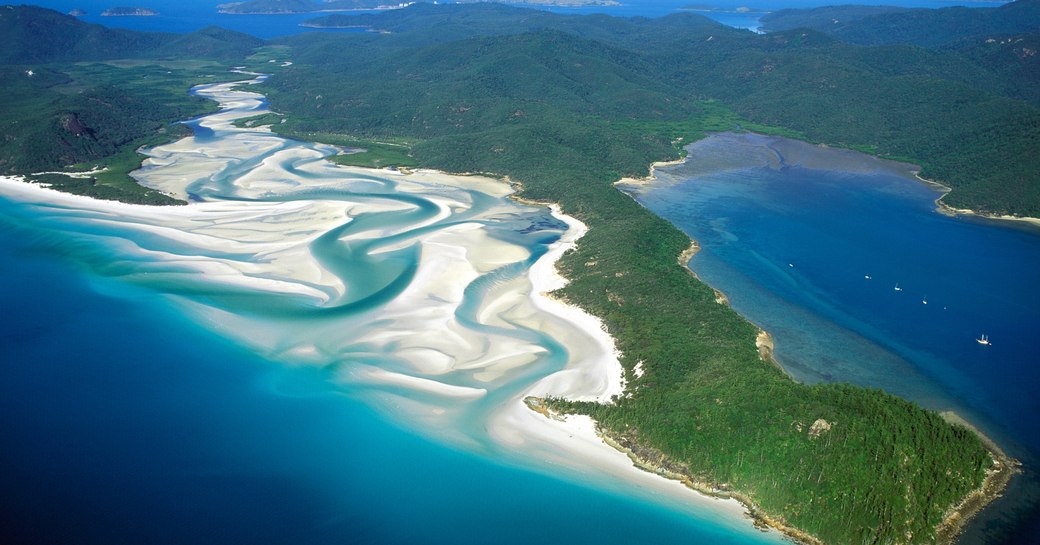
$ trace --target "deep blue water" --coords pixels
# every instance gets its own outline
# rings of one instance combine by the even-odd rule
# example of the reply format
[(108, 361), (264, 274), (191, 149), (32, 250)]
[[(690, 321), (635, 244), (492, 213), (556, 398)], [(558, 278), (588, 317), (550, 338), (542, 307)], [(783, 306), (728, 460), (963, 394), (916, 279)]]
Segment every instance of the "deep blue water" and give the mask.
[[(5, 543), (31, 544), (206, 543), (419, 543), (430, 544), (570, 542), (676, 544), (699, 540), (706, 543), (774, 543), (738, 520), (713, 522), (646, 502), (578, 486), (435, 444), (398, 428), (330, 383), (320, 370), (267, 363), (184, 320), (152, 291), (138, 290), (115, 280), (92, 276), (53, 255), (53, 235), (0, 220), (0, 310), (0, 442), (0, 527)], [(0, 200), (0, 216), (7, 217), (11, 203)]]
[[(1040, 378), (1035, 335), (1040, 325), (1040, 282), (1040, 228), (974, 218), (952, 218), (934, 212), (937, 191), (908, 177), (887, 171), (851, 173), (840, 169), (845, 158), (833, 158), (834, 169), (814, 169), (797, 166), (801, 159), (789, 156), (785, 168), (733, 164), (712, 173), (687, 165), (657, 170), (661, 184), (637, 190), (637, 198), (646, 207), (677, 225), (702, 245), (690, 266), (705, 282), (726, 293), (734, 309), (774, 335), (778, 359), (799, 381), (846, 381), (883, 389), (938, 410), (954, 409), (994, 437), (1007, 451), (1025, 461), (1030, 494), (1036, 494), (1036, 465), (1040, 448), (1040, 400), (1034, 392)], [(701, 156), (726, 155), (755, 157), (754, 149), (770, 139), (716, 137), (694, 145)], [(985, 332), (994, 343), (989, 347), (975, 341)], [(816, 149), (818, 156), (836, 153)]]
[[(226, 3), (218, 0), (136, 0), (132, 1), (98, 0), (39, 0), (31, 3), (67, 13), (73, 9), (82, 9), (88, 13), (81, 20), (111, 27), (150, 31), (189, 32), (212, 25), (244, 32), (264, 39), (309, 31), (334, 32), (358, 32), (350, 29), (309, 29), (299, 26), (300, 22), (323, 14), (234, 15), (217, 13), (217, 4)], [(843, 3), (868, 3), (912, 7), (936, 8), (961, 5), (973, 7), (993, 7), (1005, 3), (964, 0), (896, 0), (881, 2), (842, 2), (822, 0), (628, 0), (617, 6), (595, 6), (583, 8), (555, 8), (526, 6), (563, 13), (603, 13), (623, 17), (641, 16), (656, 17), (679, 12), (683, 6), (711, 6), (719, 11), (695, 11), (730, 26), (753, 29), (759, 26), (758, 19), (764, 12), (787, 8), (806, 8)], [(103, 17), (99, 14), (106, 9), (121, 5), (150, 8), (160, 13), (157, 17)], [(754, 8), (754, 12), (742, 13), (734, 12), (739, 7)]]

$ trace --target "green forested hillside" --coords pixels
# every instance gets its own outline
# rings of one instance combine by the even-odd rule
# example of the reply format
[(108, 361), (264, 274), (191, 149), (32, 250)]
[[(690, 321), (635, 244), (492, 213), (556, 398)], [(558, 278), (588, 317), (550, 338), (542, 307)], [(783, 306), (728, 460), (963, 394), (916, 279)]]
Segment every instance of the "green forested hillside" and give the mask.
[[(333, 125), (373, 135), (442, 136), (431, 129), (451, 127), (453, 137), (475, 131), (505, 132), (526, 120), (514, 114), (518, 108), (527, 116), (563, 108), (575, 115), (595, 111), (596, 119), (573, 120), (587, 126), (624, 118), (683, 120), (700, 99), (716, 99), (750, 122), (788, 128), (808, 140), (849, 147), (922, 165), (922, 174), (955, 188), (947, 200), (951, 205), (997, 213), (1040, 215), (1040, 154), (1036, 143), (1040, 109), (1032, 101), (1039, 86), (1030, 84), (1036, 66), (1030, 55), (1015, 61), (1011, 52), (997, 62), (979, 47), (941, 52), (907, 45), (865, 47), (846, 44), (815, 32), (798, 30), (760, 36), (722, 26), (690, 13), (649, 20), (564, 16), (492, 5), (478, 6), (422, 6), (356, 18), (360, 24), (392, 30), (392, 34), (312, 35), (287, 39), (299, 64), (273, 83), (272, 93), (283, 107), (295, 112), (299, 130), (330, 131)], [(337, 50), (365, 50), (363, 56), (337, 56)], [(351, 74), (324, 85), (332, 73)], [(656, 136), (673, 139), (683, 131)], [(589, 109), (589, 103), (599, 103), (603, 109)]]
[(760, 19), (760, 30), (764, 32), (772, 32), (802, 28), (816, 30), (825, 33), (841, 25), (845, 25), (857, 20), (876, 15), (903, 12), (910, 9), (893, 6), (841, 4), (837, 5), (803, 9), (783, 9), (764, 14)]
[(202, 58), (241, 59), (262, 43), (259, 39), (235, 32), (212, 28), (184, 35), (140, 32), (118, 29), (109, 29), (103, 26), (85, 23), (73, 17), (47, 9), (33, 6), (20, 6), (0, 5), (0, 64), (36, 64), (54, 62), (76, 62), (125, 58), (150, 58), (191, 55)]
[(966, 38), (993, 37), (1034, 31), (1040, 28), (1040, 0), (1017, 0), (996, 8), (980, 7), (950, 7), (938, 9), (914, 9), (856, 6), (844, 6), (781, 10), (762, 17), (763, 29), (768, 32), (807, 28), (823, 32), (847, 42), (863, 45), (875, 45), (903, 43), (931, 47), (948, 46)]
[(1019, 98), (1040, 106), (1040, 31), (1030, 33), (1009, 35), (992, 38), (963, 40), (956, 45), (956, 51), (977, 65), (984, 66), (993, 73), (998, 75), (1004, 86), (1003, 93), (1012, 98)]

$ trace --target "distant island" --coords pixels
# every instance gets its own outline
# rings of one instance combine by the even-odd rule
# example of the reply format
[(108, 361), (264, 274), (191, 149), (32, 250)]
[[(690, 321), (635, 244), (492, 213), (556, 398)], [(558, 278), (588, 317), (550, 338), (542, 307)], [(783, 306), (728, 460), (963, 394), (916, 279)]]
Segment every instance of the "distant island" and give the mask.
[(155, 16), (159, 14), (158, 12), (150, 9), (137, 7), (114, 7), (103, 11), (100, 16)]
[[(219, 13), (232, 14), (287, 14), (338, 11), (369, 10), (383, 10), (404, 8), (415, 2), (394, 2), (390, 0), (244, 0), (246, 1), (221, 4), (217, 6)], [(596, 6), (616, 6), (621, 4), (615, 0), (521, 0), (514, 2), (496, 2), (544, 6), (571, 7)], [(484, 0), (463, 0), (455, 3), (463, 4), (481, 2)], [(314, 26), (307, 23), (305, 26)]]
[(692, 4), (694, 5), (685, 5), (678, 8), (681, 10), (710, 12), (727, 13), (768, 13), (770, 11), (762, 8), (748, 7), (743, 6), (734, 8), (709, 5)]
[(338, 14), (334, 14), (306, 20), (299, 24), (299, 26), (309, 28), (334, 29), (363, 29), (372, 32), (381, 32), (368, 25), (362, 24), (358, 24), (356, 18), (351, 16)]
[(217, 6), (219, 13), (230, 14), (284, 14), (301, 13), (379, 9), (394, 9), (409, 6), (411, 2), (395, 2), (384, 0), (328, 0), (324, 1), (316, 0), (245, 0), (247, 1), (221, 4)]

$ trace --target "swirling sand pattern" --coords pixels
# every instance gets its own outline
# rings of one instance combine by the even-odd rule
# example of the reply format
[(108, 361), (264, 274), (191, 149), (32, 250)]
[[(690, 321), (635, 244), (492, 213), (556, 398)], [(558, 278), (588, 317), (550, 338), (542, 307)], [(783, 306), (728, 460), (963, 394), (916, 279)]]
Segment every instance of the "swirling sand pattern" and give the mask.
[(604, 401), (623, 392), (622, 372), (612, 341), (596, 318), (541, 295), (563, 285), (552, 264), (584, 233), (584, 225), (552, 208), (509, 200), (510, 186), (486, 177), (340, 167), (324, 159), (340, 148), (282, 138), (263, 127), (237, 128), (233, 121), (268, 111), (262, 96), (231, 83), (200, 86), (192, 92), (220, 102), (220, 112), (190, 121), (197, 135), (143, 152), (149, 157), (134, 175), (142, 184), (191, 201), (189, 206), (156, 208), (90, 200), (10, 180), (0, 180), (0, 195), (20, 203), (21, 221), (45, 234), (51, 249), (73, 257), (97, 274), (115, 277), (164, 296), (206, 325), (275, 362), (323, 367), (346, 395), (362, 398), (411, 428), (429, 436), (500, 459), (628, 491), (697, 504), (701, 510), (742, 513), (738, 504), (698, 498), (679, 484), (636, 470), (624, 455), (602, 444), (587, 417), (552, 422), (522, 405), (524, 396), (550, 394)]

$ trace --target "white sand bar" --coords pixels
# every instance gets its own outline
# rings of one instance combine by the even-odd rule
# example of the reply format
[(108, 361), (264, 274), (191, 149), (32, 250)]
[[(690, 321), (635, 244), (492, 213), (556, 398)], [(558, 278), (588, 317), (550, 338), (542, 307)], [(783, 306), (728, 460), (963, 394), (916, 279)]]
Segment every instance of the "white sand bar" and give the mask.
[(339, 167), (322, 158), (339, 151), (331, 146), (282, 139), (265, 128), (234, 128), (234, 120), (265, 112), (262, 97), (231, 84), (201, 86), (196, 93), (220, 101), (223, 110), (198, 121), (200, 135), (146, 151), (150, 158), (134, 176), (145, 185), (191, 201), (188, 206), (146, 207), (72, 196), (10, 178), (0, 178), (0, 197), (19, 203), (30, 222), (73, 242), (60, 247), (98, 274), (123, 279), (159, 293), (206, 325), (269, 359), (291, 365), (318, 365), (332, 369), (341, 387), (424, 434), (526, 466), (614, 490), (637, 493), (709, 516), (719, 515), (753, 532), (738, 503), (701, 497), (680, 484), (636, 469), (626, 456), (600, 441), (589, 418), (551, 420), (526, 408), (523, 397), (551, 395), (605, 402), (624, 393), (623, 370), (612, 338), (598, 319), (545, 295), (565, 284), (554, 263), (581, 238), (587, 227), (557, 209), (514, 202), (508, 183), (484, 177)]

